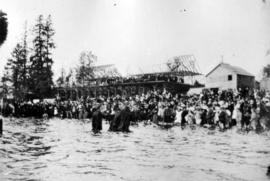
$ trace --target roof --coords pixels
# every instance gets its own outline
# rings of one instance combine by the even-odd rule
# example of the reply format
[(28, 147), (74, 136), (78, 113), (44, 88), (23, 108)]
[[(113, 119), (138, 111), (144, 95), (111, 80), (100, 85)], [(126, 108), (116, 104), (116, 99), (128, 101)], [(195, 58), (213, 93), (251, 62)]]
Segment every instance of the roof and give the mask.
[(206, 77), (216, 70), (217, 68), (221, 66), (225, 68), (226, 69), (228, 69), (236, 74), (241, 75), (250, 76), (254, 77), (254, 75), (253, 75), (245, 70), (245, 69), (242, 68), (237, 66), (233, 66), (227, 63), (222, 63), (224, 62), (220, 63), (207, 74), (206, 73)]
[(137, 76), (152, 75), (154, 76), (159, 75), (167, 75), (182, 76), (191, 76), (200, 75), (200, 73), (198, 73), (190, 71), (183, 71), (179, 72), (175, 71), (165, 71), (163, 72), (159, 72), (145, 73), (130, 75), (133, 76)]
[(93, 69), (96, 70), (103, 70), (109, 68), (114, 67), (114, 64), (104, 64), (106, 65), (101, 65), (93, 66)]
[(194, 70), (186, 68), (180, 68), (173, 70), (171, 70), (167, 63), (161, 63), (163, 64), (159, 64), (149, 65), (150, 66), (145, 65), (141, 67), (139, 67), (139, 71), (135, 71), (129, 70), (130, 73), (128, 74), (131, 76), (135, 76), (152, 75), (173, 75), (186, 76), (190, 76), (201, 75), (200, 73)]
[(129, 66), (128, 76), (132, 76), (149, 75), (173, 75), (186, 76), (190, 76), (201, 75), (199, 68), (196, 64), (196, 59), (194, 55), (181, 55), (179, 56), (175, 56), (171, 58), (165, 63), (158, 64), (144, 65), (142, 67), (138, 67), (138, 71), (131, 70)]

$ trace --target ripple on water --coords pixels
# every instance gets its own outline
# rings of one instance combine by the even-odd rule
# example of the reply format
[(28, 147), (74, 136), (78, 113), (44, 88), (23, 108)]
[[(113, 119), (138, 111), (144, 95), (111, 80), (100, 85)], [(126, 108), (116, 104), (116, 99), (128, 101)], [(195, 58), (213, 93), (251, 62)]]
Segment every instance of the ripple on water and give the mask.
[(117, 133), (107, 132), (109, 125), (104, 123), (103, 131), (99, 134), (93, 134), (91, 131), (91, 121), (86, 120), (82, 121), (78, 120), (56, 119), (48, 120), (22, 119), (4, 119), (4, 131), (3, 135), (0, 139), (0, 180), (97, 180), (128, 180), (132, 181), (139, 180), (180, 180), (184, 178), (190, 180), (268, 180), (265, 174), (270, 161), (270, 135), (268, 131), (261, 134), (251, 133), (239, 133), (234, 130), (230, 130), (223, 132), (196, 127), (182, 129), (179, 127), (174, 127), (170, 129), (163, 129), (155, 125), (148, 125), (140, 124), (131, 126), (132, 133)]

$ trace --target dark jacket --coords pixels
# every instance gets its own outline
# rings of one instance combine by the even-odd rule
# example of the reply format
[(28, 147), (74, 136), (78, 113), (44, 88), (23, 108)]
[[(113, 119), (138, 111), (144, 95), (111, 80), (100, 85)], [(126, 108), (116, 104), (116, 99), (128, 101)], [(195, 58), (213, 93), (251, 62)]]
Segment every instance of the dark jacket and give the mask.
[(98, 131), (102, 130), (102, 115), (100, 111), (98, 110), (94, 111), (94, 112), (92, 116), (92, 130), (95, 132), (100, 132)]

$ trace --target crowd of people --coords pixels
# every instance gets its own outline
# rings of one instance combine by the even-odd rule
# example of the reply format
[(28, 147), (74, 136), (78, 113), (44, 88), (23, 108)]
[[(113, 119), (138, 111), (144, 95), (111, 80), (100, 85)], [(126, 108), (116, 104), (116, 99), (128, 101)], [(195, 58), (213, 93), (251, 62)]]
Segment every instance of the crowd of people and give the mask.
[(182, 77), (170, 75), (157, 75), (148, 74), (150, 75), (145, 74), (147, 75), (140, 75), (128, 77), (120, 77), (106, 78), (102, 79), (94, 80), (89, 84), (94, 85), (109, 85), (126, 83), (127, 84), (132, 84), (140, 82), (149, 82), (158, 81), (169, 82), (173, 82), (184, 83), (184, 79)]
[(130, 96), (120, 96), (120, 95), (108, 97), (102, 96), (95, 98), (86, 98), (75, 101), (69, 100), (61, 100), (57, 99), (52, 102), (40, 101), (34, 103), (30, 101), (26, 102), (5, 103), (1, 108), (1, 111), (4, 116), (26, 117), (47, 118), (55, 117), (73, 119), (92, 119), (92, 127), (93, 131), (98, 132), (102, 129), (102, 119), (110, 122), (110, 131), (129, 131), (129, 127), (130, 123), (134, 123), (142, 121), (147, 122), (151, 122), (160, 125), (179, 125), (183, 128), (189, 125), (197, 125), (210, 128), (217, 127), (224, 130), (236, 126), (243, 130), (266, 130), (270, 128), (270, 93), (256, 90), (242, 90), (234, 91), (230, 90), (220, 91), (215, 93), (209, 90), (205, 90), (201, 94), (187, 95), (173, 95), (164, 89), (163, 91), (149, 91), (145, 94)]

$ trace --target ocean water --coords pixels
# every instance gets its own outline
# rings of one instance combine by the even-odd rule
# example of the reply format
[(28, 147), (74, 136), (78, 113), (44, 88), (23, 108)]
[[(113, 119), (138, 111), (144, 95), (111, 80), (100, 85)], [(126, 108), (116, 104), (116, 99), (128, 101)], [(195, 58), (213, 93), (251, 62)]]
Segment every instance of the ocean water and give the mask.
[(259, 134), (253, 132), (245, 133), (241, 133), (234, 130), (230, 130), (223, 132), (198, 127), (194, 129), (187, 128), (183, 130), (178, 126), (168, 129), (163, 129), (155, 125), (145, 125), (142, 123), (130, 127), (131, 133), (115, 133), (107, 131), (109, 126), (107, 123), (103, 122), (103, 129), (100, 135), (91, 133), (91, 120), (82, 120), (54, 119), (44, 120), (8, 118), (4, 120), (4, 129), (2, 137), (0, 139), (0, 181), (31, 180), (39, 180), (52, 181), (59, 180), (68, 181), (81, 180), (85, 181), (94, 180), (106, 180), (111, 181), (115, 180), (134, 181), (159, 181), (168, 180), (172, 181), (187, 180), (205, 180), (209, 181), (226, 180), (258, 181), (269, 180), (266, 174), (267, 168), (270, 164), (270, 133), (266, 132)]

